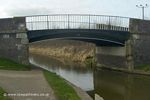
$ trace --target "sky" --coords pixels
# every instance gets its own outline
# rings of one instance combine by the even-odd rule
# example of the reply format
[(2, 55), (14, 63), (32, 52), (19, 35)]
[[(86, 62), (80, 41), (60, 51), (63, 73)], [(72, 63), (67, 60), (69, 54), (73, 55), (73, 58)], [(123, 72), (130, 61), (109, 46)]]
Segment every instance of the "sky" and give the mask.
[(3, 18), (17, 16), (25, 16), (34, 15), (38, 15), (45, 14), (43, 15), (56, 14), (86, 14), (105, 15), (121, 16), (128, 17), (139, 18), (143, 17), (141, 15), (142, 13), (141, 8), (137, 8), (136, 5), (140, 5), (140, 4), (144, 5), (148, 3), (149, 7), (145, 9), (145, 17), (146, 19), (150, 19), (150, 0), (0, 0), (0, 18)]

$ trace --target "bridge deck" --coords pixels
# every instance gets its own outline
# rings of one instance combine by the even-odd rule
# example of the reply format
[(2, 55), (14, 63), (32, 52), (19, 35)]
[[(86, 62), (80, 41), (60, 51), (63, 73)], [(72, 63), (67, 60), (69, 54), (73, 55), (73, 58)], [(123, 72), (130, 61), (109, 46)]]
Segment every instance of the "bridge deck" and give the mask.
[(110, 45), (114, 46), (115, 45), (124, 46), (125, 42), (128, 38), (129, 34), (129, 32), (123, 31), (104, 30), (99, 30), (93, 29), (87, 30), (89, 29), (54, 29), (52, 30), (40, 30), (28, 31), (28, 37), (30, 41), (31, 42), (32, 42), (48, 39), (64, 39), (79, 40), (81, 41), (92, 42), (98, 45), (102, 45), (106, 46), (107, 45), (112, 46)]

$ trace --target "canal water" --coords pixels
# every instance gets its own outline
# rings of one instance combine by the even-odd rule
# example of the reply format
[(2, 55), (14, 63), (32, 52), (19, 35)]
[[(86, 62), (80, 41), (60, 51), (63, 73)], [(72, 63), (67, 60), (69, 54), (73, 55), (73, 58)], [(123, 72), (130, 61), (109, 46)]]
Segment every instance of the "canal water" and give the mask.
[(94, 70), (92, 68), (86, 67), (81, 64), (78, 64), (69, 62), (64, 64), (64, 62), (56, 59), (43, 56), (40, 55), (30, 54), (30, 62), (35, 65), (50, 71), (53, 72), (57, 73), (59, 75), (72, 83), (77, 86), (83, 89), (84, 91), (88, 91), (89, 95), (91, 95), (93, 98), (95, 94), (101, 95), (100, 96), (105, 100), (150, 100), (150, 76), (136, 75), (119, 72), (107, 70), (98, 69)]

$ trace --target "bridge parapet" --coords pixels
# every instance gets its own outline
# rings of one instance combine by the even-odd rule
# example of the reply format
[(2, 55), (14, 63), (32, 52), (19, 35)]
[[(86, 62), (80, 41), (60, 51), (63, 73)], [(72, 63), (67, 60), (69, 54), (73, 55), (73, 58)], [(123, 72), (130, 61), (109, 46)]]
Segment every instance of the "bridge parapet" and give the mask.
[(148, 20), (134, 19), (130, 19), (130, 30), (131, 36), (129, 41), (127, 42), (130, 42), (130, 46), (131, 50), (128, 50), (131, 52), (129, 56), (128, 54), (130, 60), (133, 60), (133, 64), (135, 67), (141, 65), (146, 65), (148, 64), (149, 66), (150, 62), (150, 44), (149, 46), (150, 42), (150, 21)]
[(27, 64), (29, 63), (28, 60), (28, 41), (26, 29), (25, 17), (14, 17), (16, 18), (12, 18), (0, 19), (0, 57), (7, 58), (11, 59), (15, 61), (23, 64)]
[(26, 22), (28, 31), (29, 30), (39, 30), (56, 29), (92, 29), (109, 30), (124, 31), (128, 31), (129, 23), (129, 19), (128, 17), (112, 16), (100, 15), (96, 15), (76, 14), (56, 14), (52, 15), (42, 15), (30, 16), (26, 16)]
[(131, 33), (138, 34), (149, 34), (150, 36), (150, 21), (148, 20), (135, 19), (131, 18), (130, 21), (130, 29), (129, 29)]
[(26, 28), (25, 17), (14, 17), (16, 18), (12, 18), (0, 19), (0, 33), (12, 33), (15, 32), (13, 33), (18, 32), (22, 32), (26, 31)]

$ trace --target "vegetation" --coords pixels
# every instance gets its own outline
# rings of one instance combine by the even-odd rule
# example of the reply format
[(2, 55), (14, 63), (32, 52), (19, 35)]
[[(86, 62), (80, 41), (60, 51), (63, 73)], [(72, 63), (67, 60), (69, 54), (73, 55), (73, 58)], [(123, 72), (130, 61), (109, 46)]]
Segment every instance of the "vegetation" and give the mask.
[(31, 68), (29, 66), (21, 64), (19, 64), (11, 60), (4, 58), (0, 58), (0, 69), (7, 70), (19, 70), (17, 71), (22, 70), (30, 70)]
[(4, 93), (6, 93), (1, 87), (0, 89), (0, 100), (12, 100), (9, 98), (4, 96)]
[(54, 91), (55, 94), (58, 99), (59, 100), (81, 100), (78, 96), (74, 89), (69, 85), (66, 83), (66, 81), (59, 76), (54, 73), (48, 72), (49, 71), (44, 71), (44, 74), (46, 79)]
[(94, 58), (93, 57), (90, 57), (86, 58), (86, 60), (84, 62), (86, 66), (91, 67), (96, 66), (96, 63)]
[(140, 70), (146, 71), (146, 72), (150, 71), (150, 65), (142, 65), (135, 67), (135, 69)]

